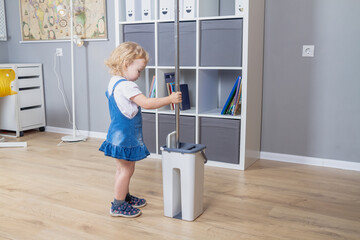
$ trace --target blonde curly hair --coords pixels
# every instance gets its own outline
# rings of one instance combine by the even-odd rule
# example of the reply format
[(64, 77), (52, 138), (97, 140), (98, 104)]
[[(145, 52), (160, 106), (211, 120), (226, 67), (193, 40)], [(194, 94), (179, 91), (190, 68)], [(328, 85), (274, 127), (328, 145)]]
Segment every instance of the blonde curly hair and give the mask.
[(105, 64), (109, 69), (110, 74), (115, 75), (123, 76), (124, 72), (126, 69), (134, 60), (139, 59), (143, 59), (145, 60), (145, 64), (147, 64), (149, 60), (149, 54), (138, 44), (134, 42), (122, 42), (117, 48), (113, 50), (110, 56), (105, 62)]

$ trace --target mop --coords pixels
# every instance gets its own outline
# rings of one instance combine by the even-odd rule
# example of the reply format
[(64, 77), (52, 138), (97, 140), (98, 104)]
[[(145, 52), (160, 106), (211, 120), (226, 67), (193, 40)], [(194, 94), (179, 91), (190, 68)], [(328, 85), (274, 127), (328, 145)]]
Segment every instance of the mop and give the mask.
[[(175, 91), (178, 92), (179, 90), (179, 81), (180, 77), (179, 62), (179, 12), (179, 0), (175, 0), (174, 3), (174, 15), (175, 19), (174, 24), (175, 31), (174, 29), (175, 50)], [(175, 105), (175, 131), (169, 133), (166, 139), (166, 143), (168, 148), (180, 148), (179, 134), (180, 129), (179, 124), (180, 126), (180, 107), (179, 103)]]
[[(165, 146), (161, 147), (162, 153), (163, 190), (164, 200), (164, 215), (170, 217), (188, 221), (193, 221), (203, 213), (203, 196), (204, 174), (204, 164), (208, 161), (203, 150), (207, 147), (202, 144), (185, 143), (179, 141), (180, 121), (180, 111), (179, 104), (175, 105), (175, 131), (171, 132), (167, 137)], [(175, 91), (179, 91), (179, 43), (179, 0), (175, 0), (174, 6), (175, 14), (175, 32), (174, 36), (175, 44)]]

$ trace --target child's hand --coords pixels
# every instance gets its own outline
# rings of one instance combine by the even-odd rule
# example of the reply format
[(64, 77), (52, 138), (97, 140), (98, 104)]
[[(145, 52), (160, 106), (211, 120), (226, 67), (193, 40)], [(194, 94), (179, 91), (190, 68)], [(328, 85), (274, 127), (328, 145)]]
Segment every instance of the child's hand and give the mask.
[(179, 90), (179, 92), (174, 92), (169, 96), (170, 98), (171, 103), (176, 104), (181, 103), (182, 101), (182, 94)]

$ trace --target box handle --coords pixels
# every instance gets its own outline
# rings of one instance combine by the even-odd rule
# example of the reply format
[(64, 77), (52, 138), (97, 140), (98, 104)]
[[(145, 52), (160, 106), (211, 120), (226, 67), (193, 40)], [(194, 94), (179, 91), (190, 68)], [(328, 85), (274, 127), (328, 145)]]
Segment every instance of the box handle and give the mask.
[(206, 164), (208, 160), (207, 156), (206, 156), (204, 151), (201, 151), (201, 153), (204, 159), (204, 164)]

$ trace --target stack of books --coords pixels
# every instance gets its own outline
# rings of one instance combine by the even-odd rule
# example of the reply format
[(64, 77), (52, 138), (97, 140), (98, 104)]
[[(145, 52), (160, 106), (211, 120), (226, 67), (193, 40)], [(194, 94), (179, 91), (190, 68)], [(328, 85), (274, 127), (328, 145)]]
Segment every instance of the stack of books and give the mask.
[[(173, 72), (171, 73), (164, 73), (165, 82), (167, 90), (169, 97), (175, 90), (175, 73)], [(170, 104), (171, 111), (172, 110), (176, 109), (175, 108), (174, 104)]]
[(241, 76), (238, 76), (236, 81), (232, 89), (224, 106), (221, 112), (222, 115), (233, 115), (231, 116), (237, 115), (241, 113), (241, 109), (242, 91), (242, 80)]
[[(189, 93), (188, 84), (181, 84), (179, 85), (182, 95), (182, 103), (180, 103), (180, 110), (187, 110), (191, 108), (190, 101)], [(173, 91), (174, 93), (175, 91), (175, 73), (173, 72), (169, 73), (165, 73), (164, 75), (166, 86), (168, 93), (168, 95), (171, 95)], [(174, 104), (170, 104), (171, 111), (175, 109), (175, 105)]]

